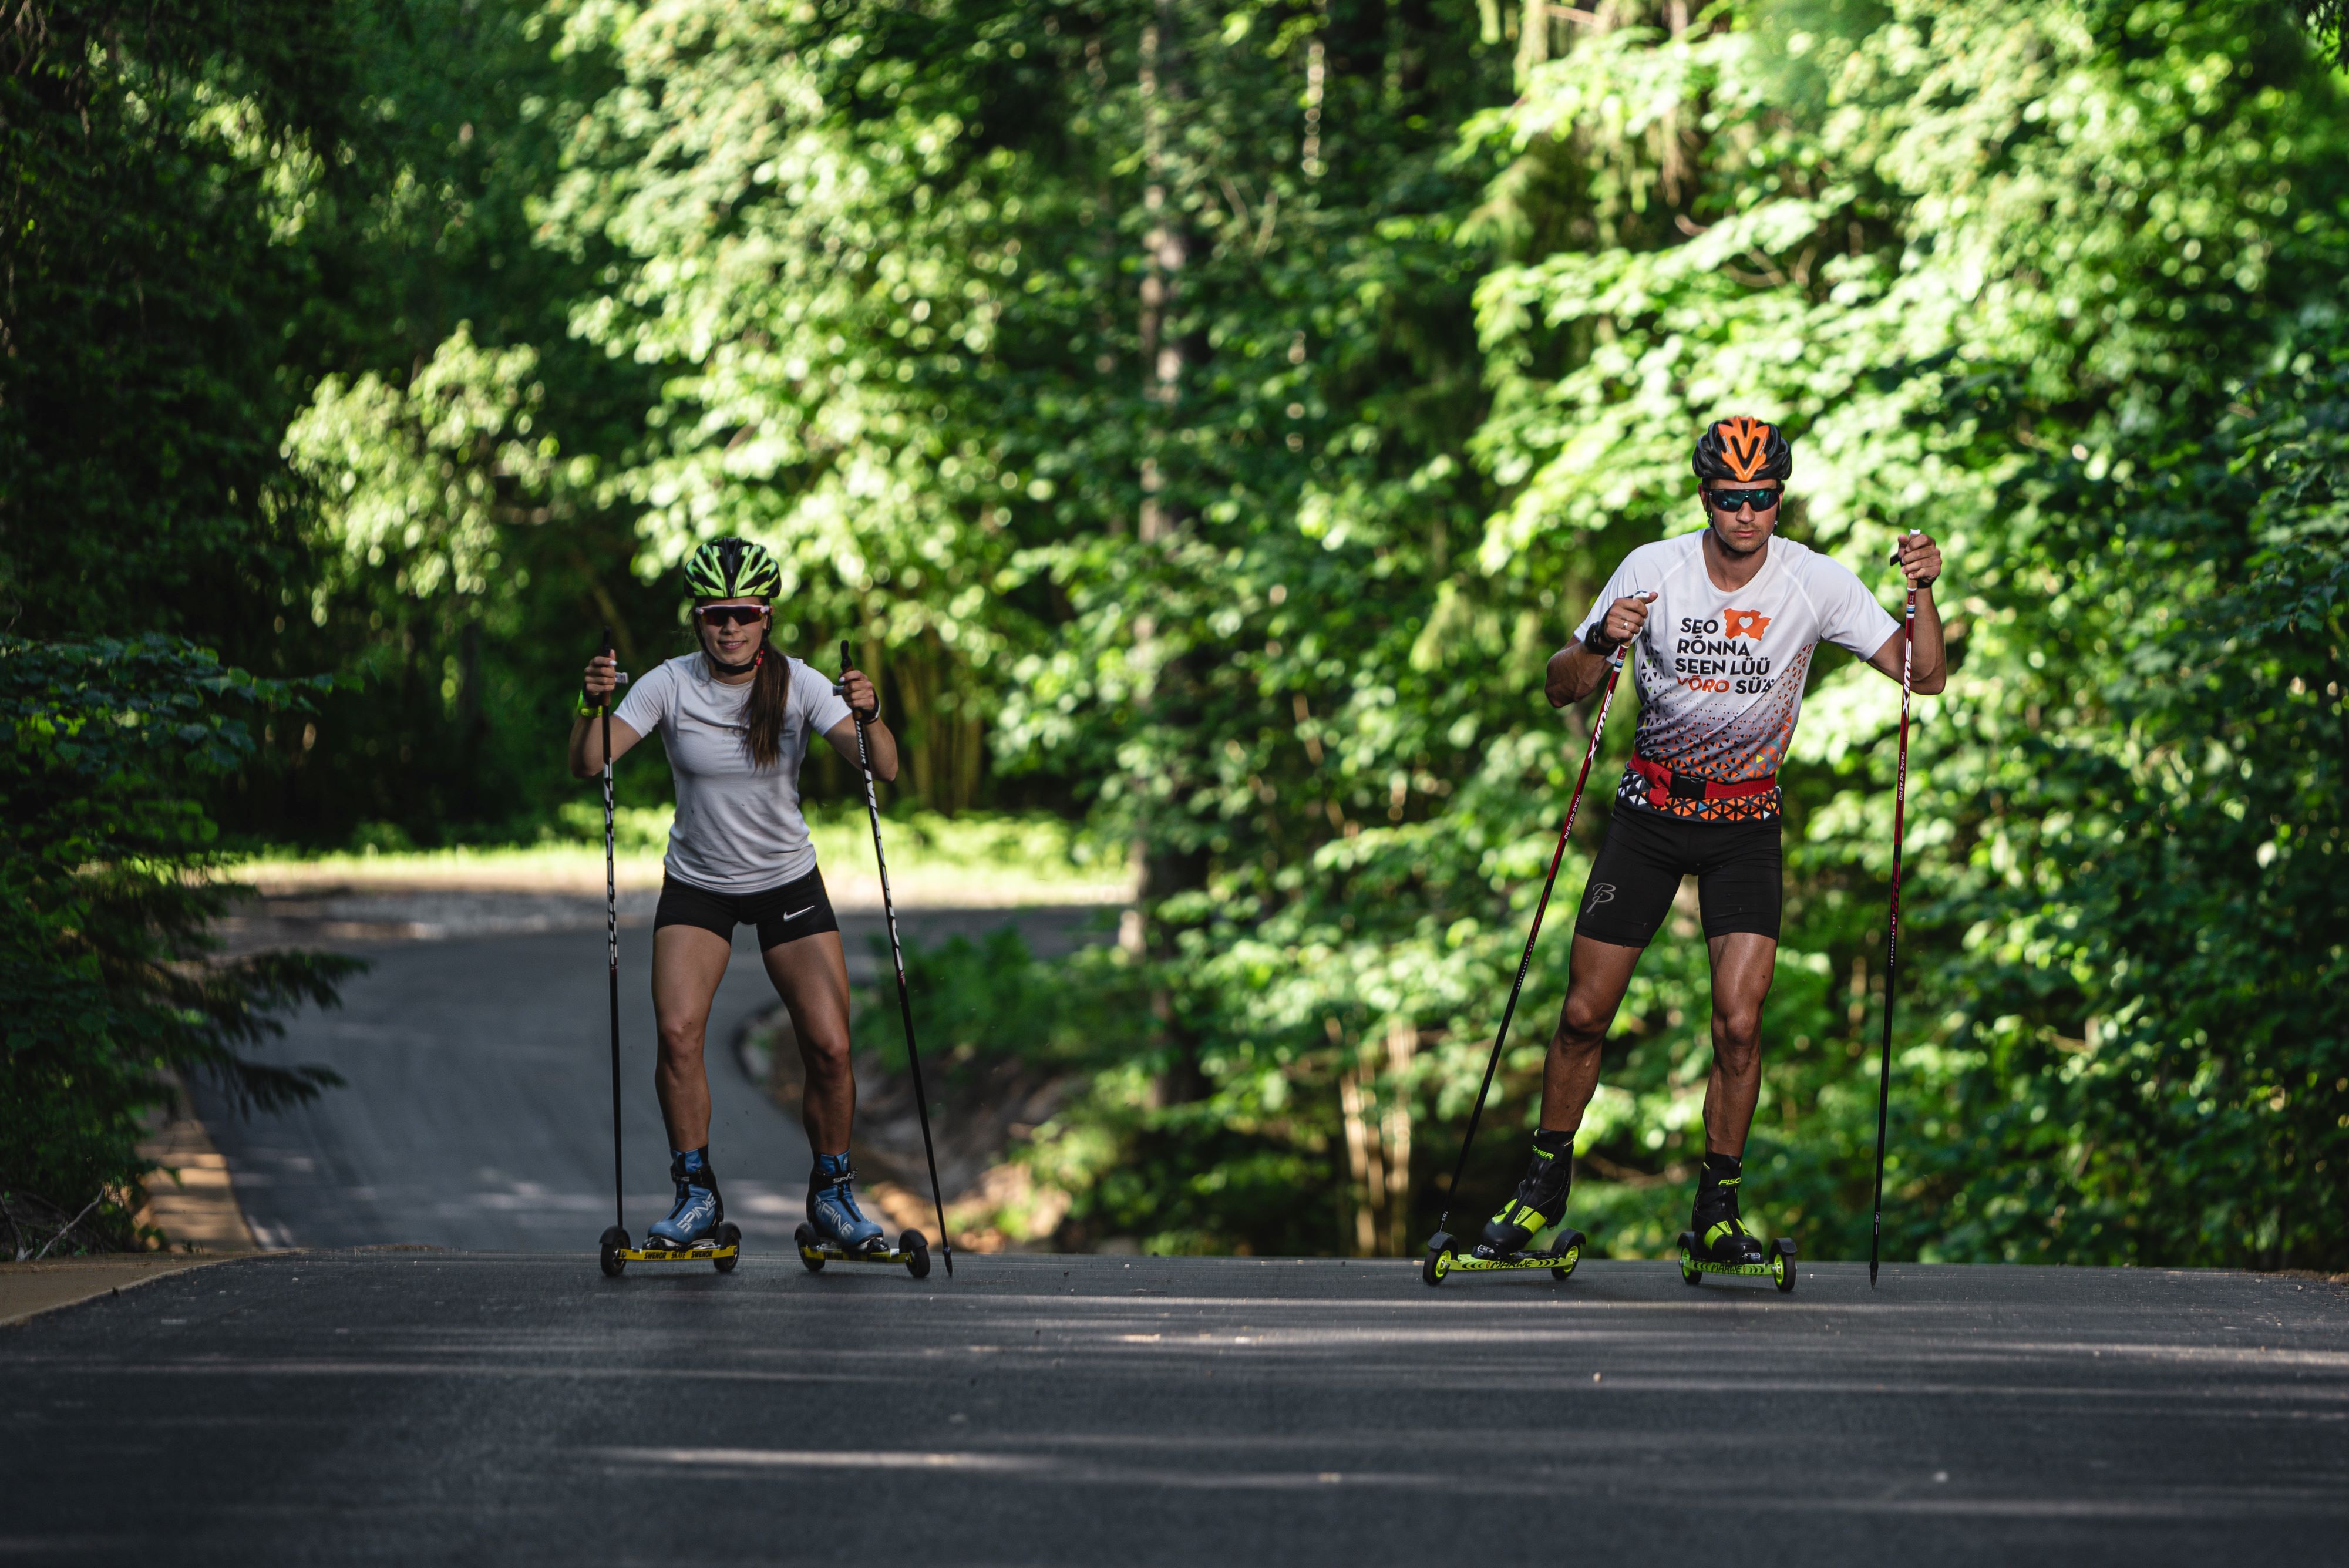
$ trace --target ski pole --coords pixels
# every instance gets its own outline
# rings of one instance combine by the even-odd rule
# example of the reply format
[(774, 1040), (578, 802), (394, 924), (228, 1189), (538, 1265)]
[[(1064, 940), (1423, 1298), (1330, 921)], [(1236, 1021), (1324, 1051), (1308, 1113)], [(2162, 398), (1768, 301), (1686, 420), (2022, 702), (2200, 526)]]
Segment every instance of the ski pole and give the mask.
[[(620, 1055), (619, 973), (617, 955), (614, 771), (612, 753), (611, 701), (609, 694), (599, 703), (603, 762), (602, 773), (607, 904), (607, 943), (616, 1211), (616, 1226), (626, 1227), (622, 1155), (622, 1101)], [(602, 645), (605, 656), (616, 659), (616, 644), (610, 626), (603, 628)]]
[[(1869, 1273), (1872, 1290), (1876, 1286), (1879, 1262), (1894, 1011), (1907, 774), (1907, 757), (1911, 700), (1913, 631), (1917, 607), (1917, 589), (1913, 584), (1908, 588), (1902, 629), (1902, 694), (1896, 786), (1895, 836), (1889, 908), (1885, 998), (1879, 1078), (1879, 1097)], [(1897, 546), (1892, 559), (1899, 564)]]
[(1606, 722), (1630, 643), (1619, 645), (1609, 658), (1605, 690), (1536, 910), (1521, 960), (1488, 1062), (1439, 1218), (1438, 1233), (1448, 1231), (1449, 1210), (1456, 1196), (1518, 1001), (1531, 964), (1542, 923), (1591, 766), (1599, 751)]
[[(953, 1254), (944, 1213), (924, 1084), (918, 1057), (908, 986), (884, 852), (875, 786), (865, 728), (870, 716), (851, 706), (851, 713), (855, 722), (859, 758), (864, 780), (865, 797), (872, 831), (900, 1003), (901, 1016), (940, 1236), (941, 1251), (948, 1276), (953, 1277)], [(850, 668), (849, 642), (843, 638), (841, 646), (841, 669), (843, 679)]]

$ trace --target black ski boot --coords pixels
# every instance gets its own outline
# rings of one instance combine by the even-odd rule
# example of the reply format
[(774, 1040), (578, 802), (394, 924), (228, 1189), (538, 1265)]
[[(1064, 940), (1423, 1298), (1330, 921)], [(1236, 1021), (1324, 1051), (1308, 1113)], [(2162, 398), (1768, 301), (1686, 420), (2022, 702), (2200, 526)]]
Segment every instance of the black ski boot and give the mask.
[(1517, 1189), (1486, 1224), (1472, 1255), (1485, 1261), (1520, 1254), (1537, 1245), (1562, 1225), (1571, 1185), (1573, 1132), (1537, 1132), (1532, 1160)]
[(1796, 1283), (1795, 1242), (1784, 1237), (1766, 1243), (1745, 1228), (1738, 1211), (1742, 1172), (1740, 1158), (1711, 1153), (1706, 1154), (1692, 1212), (1692, 1230), (1680, 1235), (1681, 1270), (1684, 1282), (1694, 1287), (1708, 1274), (1768, 1277), (1781, 1293), (1791, 1293)]
[(1692, 1255), (1697, 1262), (1739, 1268), (1765, 1265), (1770, 1255), (1764, 1241), (1746, 1230), (1740, 1217), (1738, 1194), (1742, 1180), (1742, 1159), (1736, 1157), (1708, 1152), (1703, 1162), (1692, 1217)]

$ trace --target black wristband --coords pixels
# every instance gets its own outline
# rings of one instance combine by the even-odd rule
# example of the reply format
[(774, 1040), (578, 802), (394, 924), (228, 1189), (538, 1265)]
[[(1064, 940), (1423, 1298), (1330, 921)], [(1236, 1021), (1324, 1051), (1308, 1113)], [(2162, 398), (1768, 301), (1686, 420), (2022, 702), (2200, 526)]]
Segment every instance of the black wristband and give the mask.
[(1597, 657), (1610, 658), (1619, 644), (1606, 636), (1604, 630), (1604, 616), (1594, 621), (1585, 632), (1582, 641), (1584, 648)]

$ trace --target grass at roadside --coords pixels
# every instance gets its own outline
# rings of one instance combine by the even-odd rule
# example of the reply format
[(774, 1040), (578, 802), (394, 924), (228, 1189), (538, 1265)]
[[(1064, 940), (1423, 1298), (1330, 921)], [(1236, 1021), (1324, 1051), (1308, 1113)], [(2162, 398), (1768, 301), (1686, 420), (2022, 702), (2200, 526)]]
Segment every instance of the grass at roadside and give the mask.
[[(1131, 876), (1118, 850), (1086, 840), (1074, 825), (1049, 815), (965, 815), (951, 818), (923, 811), (884, 819), (893, 891), (905, 906), (1006, 906), (1054, 903), (1121, 903), (1132, 897)], [(223, 868), (225, 876), (275, 892), (346, 886), (601, 892), (605, 875), (600, 807), (581, 803), (564, 812), (562, 834), (533, 844), (316, 854), (274, 850), (234, 861)], [(862, 810), (826, 809), (810, 814), (811, 832), (832, 898), (843, 908), (878, 906), (879, 890), (867, 818)], [(616, 824), (616, 873), (623, 888), (657, 887), (671, 814), (665, 809), (622, 811)]]

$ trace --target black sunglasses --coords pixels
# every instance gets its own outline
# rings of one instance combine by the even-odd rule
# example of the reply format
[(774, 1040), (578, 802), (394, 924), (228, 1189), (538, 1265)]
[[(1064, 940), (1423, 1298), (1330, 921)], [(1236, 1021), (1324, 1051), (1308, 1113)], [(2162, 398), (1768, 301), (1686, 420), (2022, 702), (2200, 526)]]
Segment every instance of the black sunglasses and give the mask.
[(706, 626), (746, 626), (758, 623), (769, 611), (762, 606), (719, 605), (698, 607), (695, 613)]
[(1707, 503), (1716, 510), (1732, 514), (1749, 504), (1757, 513), (1768, 512), (1779, 504), (1782, 492), (1769, 488), (1740, 491), (1717, 490), (1706, 492)]

